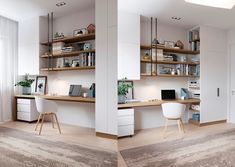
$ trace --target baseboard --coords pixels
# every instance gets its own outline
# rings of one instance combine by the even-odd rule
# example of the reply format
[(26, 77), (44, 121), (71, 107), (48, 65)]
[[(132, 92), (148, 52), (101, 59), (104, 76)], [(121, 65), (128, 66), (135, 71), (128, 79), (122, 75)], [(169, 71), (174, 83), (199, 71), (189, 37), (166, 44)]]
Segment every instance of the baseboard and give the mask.
[(218, 120), (220, 121), (215, 121), (203, 123), (200, 123), (200, 126), (205, 126), (212, 125), (216, 124), (225, 123), (228, 121), (226, 120)]
[(117, 140), (118, 138), (118, 136), (116, 135), (109, 134), (98, 132), (96, 132), (96, 136), (109, 139)]

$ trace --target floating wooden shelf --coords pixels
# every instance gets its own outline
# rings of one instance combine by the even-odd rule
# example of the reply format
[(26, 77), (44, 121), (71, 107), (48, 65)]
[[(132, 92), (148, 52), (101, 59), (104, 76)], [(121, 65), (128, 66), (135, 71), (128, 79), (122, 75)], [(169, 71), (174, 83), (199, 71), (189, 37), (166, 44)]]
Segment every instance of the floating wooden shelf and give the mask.
[(163, 74), (159, 74), (156, 76), (161, 77), (199, 77), (201, 76), (189, 75), (177, 75)]
[(200, 122), (190, 119), (189, 120), (188, 122), (197, 126), (200, 126)]
[(93, 52), (94, 54), (95, 50), (87, 50), (85, 51), (77, 51), (69, 52), (58, 54), (53, 54), (53, 56), (51, 55), (42, 55), (41, 58), (47, 58), (51, 57), (56, 58), (65, 57), (69, 57), (78, 56), (79, 54), (86, 53), (92, 53)]
[(163, 74), (156, 74), (158, 75), (154, 74), (150, 75), (152, 74), (146, 74), (142, 73), (141, 76), (146, 77), (199, 77), (201, 76), (189, 75), (177, 75)]
[(150, 50), (151, 48), (155, 49), (158, 48), (156, 49), (161, 49), (164, 51), (162, 52), (169, 53), (178, 53), (182, 54), (195, 55), (200, 54), (200, 51), (193, 51), (185, 49), (180, 49), (170, 48), (166, 48), (162, 46), (159, 46), (159, 44), (156, 48), (156, 46), (151, 46), (153, 47), (146, 45), (142, 45), (139, 47), (143, 50)]
[(49, 68), (39, 69), (42, 71), (62, 71), (77, 70), (94, 70), (95, 68), (95, 66), (87, 66), (85, 67), (69, 67), (55, 68)]
[(147, 60), (143, 59), (142, 58), (141, 63), (146, 63), (161, 64), (183, 64), (194, 65), (198, 65), (201, 63), (197, 62), (187, 62), (173, 61), (152, 61), (151, 63), (151, 60)]
[[(95, 33), (91, 34), (81, 35), (80, 36), (74, 37), (66, 37), (62, 39), (54, 40), (53, 39), (53, 43), (59, 42), (70, 43), (79, 42), (83, 41), (94, 40), (95, 38)], [(40, 43), (43, 45), (47, 45), (52, 43), (45, 42)]]

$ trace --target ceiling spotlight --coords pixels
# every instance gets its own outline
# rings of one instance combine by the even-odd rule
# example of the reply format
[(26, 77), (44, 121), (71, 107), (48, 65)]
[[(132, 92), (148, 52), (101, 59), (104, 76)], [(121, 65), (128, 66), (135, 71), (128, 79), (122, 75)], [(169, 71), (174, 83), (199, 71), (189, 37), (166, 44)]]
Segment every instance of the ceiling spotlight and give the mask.
[(56, 6), (59, 7), (66, 5), (66, 3), (64, 2), (59, 2), (61, 3), (57, 3)]
[(235, 0), (185, 0), (186, 2), (195, 4), (200, 5), (202, 5), (212, 7), (223, 8), (228, 9), (232, 9), (235, 4)]
[(171, 17), (172, 20), (176, 20), (177, 21), (181, 20), (181, 17), (176, 17), (175, 16)]

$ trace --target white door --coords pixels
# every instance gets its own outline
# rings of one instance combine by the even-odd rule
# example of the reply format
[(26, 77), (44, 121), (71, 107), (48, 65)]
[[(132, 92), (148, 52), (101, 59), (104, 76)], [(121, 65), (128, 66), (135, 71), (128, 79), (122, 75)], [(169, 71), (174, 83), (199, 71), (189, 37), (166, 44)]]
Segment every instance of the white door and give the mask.
[(230, 88), (229, 95), (230, 99), (229, 118), (229, 122), (235, 123), (235, 45), (231, 45), (230, 48)]

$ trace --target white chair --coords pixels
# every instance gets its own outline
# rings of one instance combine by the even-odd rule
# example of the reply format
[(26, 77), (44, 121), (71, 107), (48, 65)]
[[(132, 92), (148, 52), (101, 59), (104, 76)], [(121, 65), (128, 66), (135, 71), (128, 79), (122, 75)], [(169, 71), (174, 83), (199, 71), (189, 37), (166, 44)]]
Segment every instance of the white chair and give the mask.
[(52, 116), (55, 116), (55, 118), (60, 135), (61, 133), (60, 125), (59, 125), (56, 113), (57, 111), (57, 106), (55, 102), (43, 99), (43, 98), (36, 96), (35, 99), (37, 111), (38, 111), (40, 115), (39, 115), (37, 123), (35, 130), (36, 132), (37, 130), (37, 128), (40, 121), (42, 119), (41, 125), (40, 128), (39, 135), (41, 135), (41, 133), (44, 121), (45, 116), (48, 115), (51, 117), (52, 126), (54, 129), (54, 117)]
[(185, 133), (184, 127), (183, 124), (181, 117), (183, 112), (185, 111), (186, 107), (186, 105), (178, 103), (163, 103), (162, 106), (163, 114), (166, 119), (166, 121), (164, 131), (164, 138), (167, 130), (168, 124), (168, 120), (176, 120), (178, 124), (178, 128), (180, 133)]

